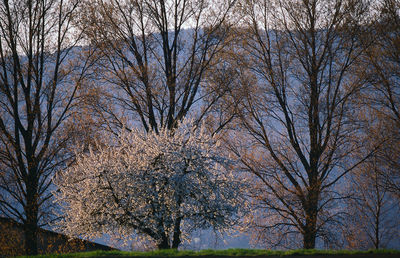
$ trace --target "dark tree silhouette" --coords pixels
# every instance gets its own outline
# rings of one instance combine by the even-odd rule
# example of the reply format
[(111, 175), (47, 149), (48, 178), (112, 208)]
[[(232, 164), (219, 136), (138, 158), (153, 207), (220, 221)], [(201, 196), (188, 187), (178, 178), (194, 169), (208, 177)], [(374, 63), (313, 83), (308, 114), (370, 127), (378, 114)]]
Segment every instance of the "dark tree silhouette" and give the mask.
[(359, 37), (363, 29), (360, 25), (367, 10), (367, 5), (363, 1), (345, 0), (318, 1), (314, 0), (282, 1), (247, 1), (243, 9), (246, 16), (248, 38), (244, 46), (244, 63), (252, 74), (255, 82), (248, 87), (242, 110), (242, 124), (252, 142), (251, 147), (243, 151), (236, 150), (243, 164), (243, 168), (255, 175), (257, 184), (252, 193), (255, 207), (259, 208), (250, 225), (265, 237), (277, 236), (271, 244), (282, 244), (294, 235), (300, 234), (303, 239), (303, 249), (315, 248), (316, 237), (329, 237), (327, 230), (330, 223), (334, 223), (341, 212), (334, 208), (334, 203), (342, 197), (334, 188), (347, 173), (361, 161), (352, 162), (348, 157), (354, 147), (350, 136), (355, 128), (347, 115), (351, 112), (350, 98), (359, 90), (358, 80), (354, 79), (351, 70), (363, 49)]
[(68, 139), (66, 130), (60, 131), (69, 115), (69, 111), (73, 109), (75, 97), (87, 65), (84, 61), (80, 60), (79, 66), (73, 56), (78, 59), (78, 53), (71, 51), (81, 37), (76, 31), (71, 31), (74, 13), (79, 1), (46, 0), (37, 0), (11, 1), (5, 0), (0, 2), (0, 169), (0, 214), (14, 219), (23, 223), (25, 232), (25, 246), (26, 254), (32, 255), (37, 254), (37, 235), (38, 227), (45, 223), (49, 214), (47, 209), (52, 197), (50, 191), (53, 172), (63, 164), (65, 157), (60, 155)]

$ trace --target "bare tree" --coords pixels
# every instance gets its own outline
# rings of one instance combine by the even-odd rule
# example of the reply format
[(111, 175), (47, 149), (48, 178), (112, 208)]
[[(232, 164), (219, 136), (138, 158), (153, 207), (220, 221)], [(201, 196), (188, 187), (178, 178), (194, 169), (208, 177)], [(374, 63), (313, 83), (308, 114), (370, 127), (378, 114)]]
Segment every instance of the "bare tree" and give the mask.
[[(163, 127), (171, 128), (195, 106), (194, 115), (200, 120), (210, 113), (217, 112), (213, 108), (229, 90), (230, 77), (218, 77), (223, 81), (211, 81), (209, 76), (220, 74), (224, 68), (222, 59), (223, 51), (230, 40), (231, 14), (235, 0), (210, 1), (206, 0), (197, 1), (187, 0), (140, 0), (118, 1), (88, 0), (82, 12), (82, 23), (87, 29), (87, 35), (89, 42), (98, 48), (97, 87), (102, 90), (102, 99), (95, 108), (105, 121), (109, 121), (109, 126), (118, 128), (127, 121), (141, 125), (147, 132), (151, 129), (157, 131)], [(218, 130), (233, 118), (220, 115), (222, 119), (214, 129)]]
[(399, 221), (396, 215), (399, 211), (398, 203), (394, 197), (385, 186), (385, 182), (384, 173), (380, 170), (386, 168), (378, 156), (374, 156), (355, 170), (351, 175), (351, 182), (349, 185), (353, 194), (353, 198), (349, 199), (346, 209), (348, 213), (344, 225), (344, 239), (346, 247), (356, 249), (383, 248), (387, 248), (390, 243), (398, 237), (399, 226)]
[(373, 34), (367, 36), (375, 38), (374, 44), (368, 47), (364, 57), (364, 62), (361, 67), (364, 71), (363, 75), (365, 80), (372, 88), (369, 95), (363, 95), (363, 101), (371, 106), (375, 111), (375, 119), (378, 118), (386, 124), (385, 129), (385, 133), (387, 137), (385, 144), (380, 151), (380, 159), (385, 160), (385, 163), (390, 165), (385, 171), (386, 180), (385, 184), (388, 189), (400, 197), (400, 171), (398, 143), (400, 139), (399, 128), (400, 130), (400, 16), (399, 11), (400, 5), (400, 1), (396, 0), (382, 0), (377, 7), (377, 12), (379, 16), (374, 24)]
[[(350, 200), (348, 206), (350, 213), (344, 224), (345, 240), (347, 247), (356, 248), (383, 248), (392, 243), (398, 233), (398, 223), (396, 214), (399, 208), (398, 202), (394, 197), (399, 197), (399, 142), (399, 89), (400, 49), (398, 43), (400, 35), (399, 27), (400, 23), (399, 14), (400, 2), (396, 0), (375, 1), (374, 10), (376, 15), (370, 22), (371, 31), (363, 36), (366, 42), (366, 51), (362, 54), (360, 63), (358, 63), (357, 74), (367, 88), (355, 100), (360, 108), (353, 113), (358, 117), (358, 121), (363, 123), (362, 128), (358, 133), (363, 139), (363, 153), (367, 152), (378, 147), (371, 158), (354, 171), (350, 176), (352, 184), (350, 186), (354, 195)], [(369, 44), (372, 38), (373, 44)]]
[(319, 1), (314, 0), (276, 1), (243, 1), (243, 10), (246, 16), (248, 38), (245, 43), (243, 63), (248, 66), (253, 78), (253, 84), (248, 85), (242, 109), (242, 124), (251, 141), (248, 148), (244, 149), (232, 143), (231, 147), (241, 160), (244, 169), (254, 175), (255, 186), (250, 194), (256, 209), (249, 223), (260, 235), (269, 238), (276, 237), (271, 244), (286, 245), (299, 235), (303, 237), (303, 248), (314, 248), (318, 237), (331, 241), (328, 226), (338, 222), (343, 213), (336, 204), (344, 198), (337, 186), (341, 179), (369, 155), (355, 162), (349, 155), (354, 149), (351, 134), (355, 132), (356, 124), (347, 116), (353, 107), (349, 101), (359, 89), (359, 84), (351, 69), (364, 49), (358, 37), (365, 27), (361, 26), (366, 13), (368, 4), (364, 1), (342, 0), (333, 0)]
[(51, 202), (52, 196), (49, 190), (52, 186), (51, 179), (54, 171), (64, 164), (66, 158), (63, 154), (63, 148), (68, 144), (68, 135), (65, 129), (61, 130), (75, 104), (75, 98), (88, 64), (84, 60), (76, 61), (82, 48), (74, 49), (80, 37), (72, 28), (74, 13), (80, 1), (69, 1), (57, 0), (43, 1), (39, 0), (9, 1), (5, 0), (0, 2), (0, 169), (0, 212), (2, 216), (10, 217), (24, 224), (26, 254), (37, 254), (37, 236), (38, 228), (46, 223), (49, 213), (48, 206)]

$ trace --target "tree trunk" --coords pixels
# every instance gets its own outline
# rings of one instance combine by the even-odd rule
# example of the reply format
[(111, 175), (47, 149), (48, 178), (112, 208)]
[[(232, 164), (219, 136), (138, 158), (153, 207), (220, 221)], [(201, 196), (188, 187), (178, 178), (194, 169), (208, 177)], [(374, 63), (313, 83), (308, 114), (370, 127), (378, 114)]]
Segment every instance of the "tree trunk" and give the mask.
[(312, 223), (313, 224), (310, 220), (310, 222), (305, 222), (310, 225), (306, 225), (306, 230), (304, 231), (303, 238), (303, 248), (306, 249), (314, 249), (315, 247), (316, 236), (315, 225), (313, 227)]
[[(381, 206), (382, 204), (380, 199), (379, 198), (377, 204), (378, 202), (377, 213), (375, 215), (375, 238), (374, 245), (375, 249), (379, 249), (380, 247), (380, 216)], [(378, 198), (380, 197), (378, 194)]]
[(179, 246), (181, 242), (180, 236), (181, 234), (180, 226), (182, 218), (183, 217), (179, 217), (175, 222), (174, 229), (173, 239), (172, 246), (173, 249), (177, 249)]
[(38, 219), (38, 209), (37, 194), (34, 187), (31, 185), (27, 185), (27, 204), (25, 208), (26, 220), (24, 224), (25, 246), (25, 251), (26, 255), (37, 255), (38, 253), (37, 243)]
[(37, 241), (37, 225), (34, 223), (28, 223), (28, 221), (25, 225), (25, 233), (24, 231), (25, 237), (25, 254), (28, 255), (36, 255), (38, 254)]
[(157, 245), (158, 249), (162, 250), (163, 249), (171, 249), (171, 247), (169, 243), (168, 238), (165, 236), (163, 236), (160, 243)]
[(317, 232), (317, 220), (318, 210), (319, 188), (317, 183), (313, 182), (313, 187), (309, 190), (308, 197), (308, 202), (306, 205), (305, 209), (306, 217), (306, 221), (303, 234), (303, 248), (306, 249), (314, 249), (315, 247), (316, 238)]

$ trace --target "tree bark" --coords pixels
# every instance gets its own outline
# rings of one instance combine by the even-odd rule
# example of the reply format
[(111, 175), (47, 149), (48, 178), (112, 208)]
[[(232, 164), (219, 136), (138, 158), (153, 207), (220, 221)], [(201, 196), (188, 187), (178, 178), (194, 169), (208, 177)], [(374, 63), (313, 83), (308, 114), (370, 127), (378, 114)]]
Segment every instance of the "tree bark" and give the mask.
[(172, 246), (173, 249), (177, 249), (179, 246), (181, 242), (181, 238), (180, 237), (181, 233), (180, 226), (182, 218), (183, 217), (178, 217), (176, 221), (174, 226), (174, 230)]
[(37, 223), (33, 222), (27, 222), (25, 225), (25, 233), (24, 231), (25, 239), (25, 251), (26, 255), (36, 255), (38, 254), (37, 239)]
[(316, 236), (316, 212), (313, 213), (315, 214), (307, 214), (306, 217), (306, 223), (303, 235), (303, 248), (306, 249), (313, 249), (315, 248)]
[(25, 206), (26, 220), (24, 224), (25, 246), (25, 253), (28, 255), (37, 255), (38, 253), (37, 241), (38, 237), (37, 238), (38, 224), (38, 212), (37, 191), (34, 185), (30, 184), (32, 185), (27, 185), (27, 205)]
[(305, 221), (305, 225), (303, 231), (303, 249), (314, 249), (316, 240), (317, 232), (318, 205), (320, 192), (320, 183), (316, 179), (314, 175), (310, 181), (310, 188), (307, 197), (307, 202), (304, 208), (306, 216)]
[(163, 236), (160, 243), (157, 245), (158, 249), (162, 250), (163, 249), (171, 249), (171, 247), (169, 243), (168, 238), (165, 236)]

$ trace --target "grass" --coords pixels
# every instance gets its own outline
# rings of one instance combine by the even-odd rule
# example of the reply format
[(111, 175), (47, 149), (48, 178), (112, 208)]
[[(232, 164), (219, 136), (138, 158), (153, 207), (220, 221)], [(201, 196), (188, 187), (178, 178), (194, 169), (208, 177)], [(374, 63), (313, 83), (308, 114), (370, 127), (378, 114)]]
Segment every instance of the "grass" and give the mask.
[[(96, 251), (67, 254), (53, 255), (40, 255), (34, 257), (89, 257), (112, 256), (125, 256), (148, 257), (170, 257), (193, 256), (193, 257), (200, 256), (233, 256), (231, 257), (240, 256), (277, 256), (300, 255), (345, 255), (368, 254), (400, 254), (400, 250), (383, 249), (363, 251), (337, 250), (332, 250), (302, 249), (286, 251), (265, 250), (257, 249), (237, 249), (215, 250), (210, 249), (198, 251), (192, 251), (188, 250), (178, 251), (173, 249), (171, 250), (161, 250), (145, 252), (112, 251)], [(23, 258), (28, 256), (19, 256)]]

